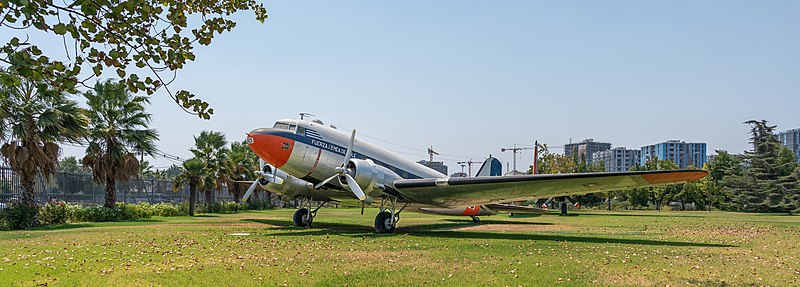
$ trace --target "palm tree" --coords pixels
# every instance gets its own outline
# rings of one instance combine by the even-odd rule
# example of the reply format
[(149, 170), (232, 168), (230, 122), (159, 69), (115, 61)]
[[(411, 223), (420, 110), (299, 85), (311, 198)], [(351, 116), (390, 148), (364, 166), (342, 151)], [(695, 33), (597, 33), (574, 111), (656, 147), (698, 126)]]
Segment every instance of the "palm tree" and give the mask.
[(257, 156), (248, 146), (246, 142), (232, 142), (229, 154), (226, 161), (228, 175), (227, 175), (229, 191), (234, 197), (234, 201), (238, 203), (242, 195), (241, 190), (242, 186), (236, 181), (245, 181), (254, 179), (253, 172), (258, 169)]
[(140, 172), (139, 161), (132, 151), (136, 150), (152, 156), (156, 149), (154, 143), (158, 138), (157, 131), (147, 128), (151, 121), (151, 114), (145, 112), (145, 105), (149, 103), (148, 97), (131, 95), (123, 82), (106, 81), (97, 83), (93, 92), (84, 93), (89, 109), (87, 114), (90, 120), (90, 128), (86, 138), (89, 142), (83, 162), (84, 166), (91, 167), (94, 181), (105, 185), (105, 207), (114, 207), (116, 202), (116, 182), (125, 182), (137, 176)]
[(214, 190), (219, 191), (223, 184), (227, 183), (227, 168), (225, 163), (229, 150), (226, 148), (227, 142), (223, 133), (218, 132), (208, 131), (202, 131), (200, 135), (195, 137), (195, 148), (190, 150), (198, 160), (204, 161), (209, 172), (209, 177), (214, 180), (214, 185), (206, 185), (202, 189), (205, 193), (205, 199), (206, 203), (211, 203), (214, 199)]
[(210, 178), (208, 168), (204, 161), (196, 158), (192, 158), (184, 162), (180, 169), (180, 173), (175, 178), (173, 182), (173, 187), (176, 192), (184, 186), (188, 185), (190, 190), (189, 205), (189, 215), (194, 217), (197, 193), (197, 189), (204, 189), (207, 184), (213, 184), (213, 182), (209, 182)]
[(74, 101), (67, 99), (65, 95), (49, 90), (46, 85), (24, 78), (4, 70), (0, 70), (0, 125), (0, 138), (4, 143), (0, 149), (0, 153), (6, 160), (14, 172), (21, 177), (21, 185), (23, 190), (21, 202), (31, 207), (35, 207), (34, 188), (37, 175), (43, 176), (47, 182), (57, 168), (58, 157), (60, 148), (57, 142), (66, 142), (79, 143), (82, 136), (86, 132), (87, 119), (83, 112)]

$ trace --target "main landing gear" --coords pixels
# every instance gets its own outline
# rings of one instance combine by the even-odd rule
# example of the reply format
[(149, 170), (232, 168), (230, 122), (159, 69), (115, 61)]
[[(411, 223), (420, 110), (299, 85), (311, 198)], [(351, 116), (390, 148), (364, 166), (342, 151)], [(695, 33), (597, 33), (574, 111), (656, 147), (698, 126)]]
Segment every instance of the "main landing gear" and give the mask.
[(471, 217), (473, 222), (476, 224), (480, 224), (480, 219), (476, 216), (469, 216)]
[[(380, 211), (375, 220), (375, 228), (376, 232), (380, 234), (387, 233), (392, 233), (395, 229), (396, 225), (400, 218), (400, 213), (407, 207), (408, 203), (406, 203), (400, 208), (402, 209), (396, 211), (396, 204), (397, 198), (393, 197), (389, 198), (385, 197), (382, 197), (381, 202)], [(385, 207), (388, 202), (389, 208)]]
[(310, 227), (317, 212), (326, 202), (320, 202), (318, 206), (312, 211), (310, 211), (313, 203), (312, 198), (308, 197), (299, 198), (301, 208), (296, 211), (293, 217), (293, 221), (295, 226), (300, 227)]

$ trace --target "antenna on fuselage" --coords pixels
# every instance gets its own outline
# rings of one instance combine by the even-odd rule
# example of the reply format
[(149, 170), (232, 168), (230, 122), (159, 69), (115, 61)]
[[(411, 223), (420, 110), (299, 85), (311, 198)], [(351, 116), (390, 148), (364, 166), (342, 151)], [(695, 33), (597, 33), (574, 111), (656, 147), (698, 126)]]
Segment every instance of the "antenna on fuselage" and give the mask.
[(316, 115), (309, 113), (300, 113), (299, 116), (300, 114), (300, 119), (303, 120), (304, 120), (304, 117), (307, 116), (312, 116), (312, 117), (316, 116)]

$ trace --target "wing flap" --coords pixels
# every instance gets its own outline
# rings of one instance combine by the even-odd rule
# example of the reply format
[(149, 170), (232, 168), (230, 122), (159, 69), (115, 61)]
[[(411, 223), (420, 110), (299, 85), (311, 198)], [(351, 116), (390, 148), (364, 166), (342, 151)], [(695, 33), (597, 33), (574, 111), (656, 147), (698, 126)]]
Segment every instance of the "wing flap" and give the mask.
[(456, 206), (475, 205), (527, 200), (531, 199), (585, 194), (590, 193), (633, 188), (684, 183), (700, 179), (706, 176), (709, 172), (700, 170), (683, 170), (679, 171), (660, 171), (570, 174), (536, 175), (426, 179), (401, 179), (394, 182), (394, 188), (405, 197), (417, 202), (441, 206)]

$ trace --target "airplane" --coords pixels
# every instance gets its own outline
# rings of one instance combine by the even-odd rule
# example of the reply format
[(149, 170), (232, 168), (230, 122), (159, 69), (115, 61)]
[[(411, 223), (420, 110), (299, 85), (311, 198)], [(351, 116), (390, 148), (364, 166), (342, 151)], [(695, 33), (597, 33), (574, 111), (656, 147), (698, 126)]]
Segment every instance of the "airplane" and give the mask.
[(249, 187), (242, 199), (245, 203), (257, 187), (290, 198), (298, 199), (301, 207), (294, 213), (293, 222), (297, 227), (310, 227), (317, 212), (325, 203), (363, 207), (376, 205), (380, 208), (374, 226), (377, 233), (393, 233), (404, 210), (454, 216), (469, 216), (478, 224), (480, 216), (494, 215), (499, 212), (532, 213), (543, 212), (540, 208), (512, 205), (507, 203), (542, 198), (570, 196), (605, 191), (683, 183), (704, 178), (709, 172), (700, 170), (624, 172), (462, 177), (449, 177), (432, 169), (362, 140), (356, 139), (356, 129), (349, 134), (332, 126), (326, 126), (320, 120), (285, 119), (277, 121), (271, 128), (257, 128), (247, 134), (247, 144), (259, 156), (260, 170), (255, 172), (257, 178)]

